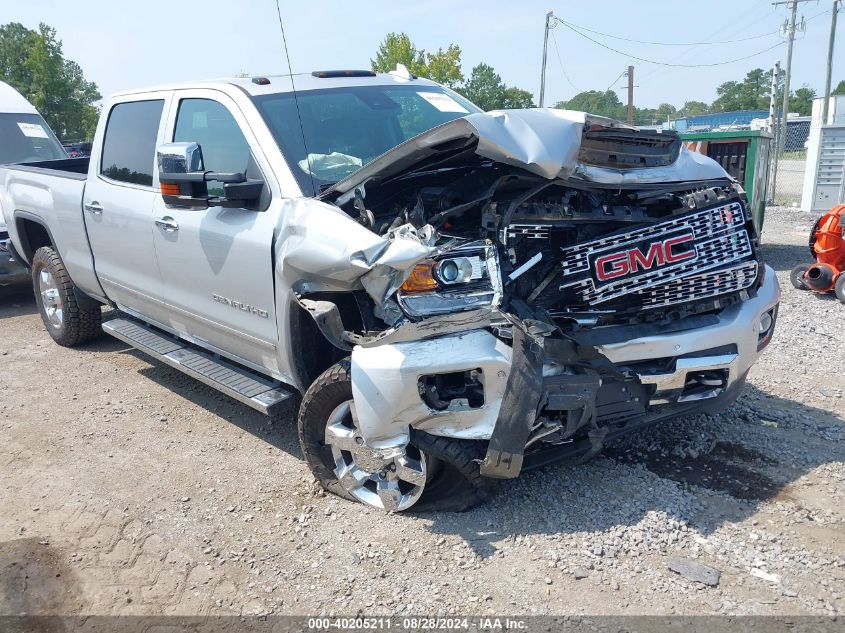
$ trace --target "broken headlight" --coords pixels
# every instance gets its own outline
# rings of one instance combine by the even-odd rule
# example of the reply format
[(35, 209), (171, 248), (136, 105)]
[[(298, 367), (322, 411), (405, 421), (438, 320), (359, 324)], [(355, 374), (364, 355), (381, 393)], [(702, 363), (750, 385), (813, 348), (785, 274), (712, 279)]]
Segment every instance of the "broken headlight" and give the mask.
[(435, 258), (425, 260), (416, 265), (397, 293), (398, 304), (409, 317), (423, 317), (475, 309), (498, 306), (501, 299), (501, 283), (497, 250), (492, 244), (485, 241), (476, 241), (447, 251)]

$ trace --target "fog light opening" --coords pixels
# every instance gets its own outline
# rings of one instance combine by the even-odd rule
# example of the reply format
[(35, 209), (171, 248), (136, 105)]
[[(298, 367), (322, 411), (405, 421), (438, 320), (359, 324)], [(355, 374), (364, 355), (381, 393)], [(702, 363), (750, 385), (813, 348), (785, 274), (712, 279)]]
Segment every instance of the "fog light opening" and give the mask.
[(759, 334), (764, 335), (768, 332), (771, 327), (772, 323), (772, 314), (767, 312), (761, 316), (759, 326)]
[(777, 307), (761, 315), (758, 330), (758, 341), (757, 350), (759, 351), (763, 349), (771, 340), (776, 321), (777, 311)]

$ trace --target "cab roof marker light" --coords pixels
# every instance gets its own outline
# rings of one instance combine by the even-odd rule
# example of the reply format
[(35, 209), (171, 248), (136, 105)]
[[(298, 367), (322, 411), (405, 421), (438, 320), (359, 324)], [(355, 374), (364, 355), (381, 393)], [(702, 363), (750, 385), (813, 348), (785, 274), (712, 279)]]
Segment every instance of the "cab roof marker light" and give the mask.
[(272, 82), (266, 77), (253, 77), (251, 81), (255, 84), (260, 85), (268, 85)]
[(351, 77), (374, 77), (377, 75), (373, 71), (365, 70), (326, 70), (322, 71), (314, 71), (310, 74), (317, 78), (328, 78)]

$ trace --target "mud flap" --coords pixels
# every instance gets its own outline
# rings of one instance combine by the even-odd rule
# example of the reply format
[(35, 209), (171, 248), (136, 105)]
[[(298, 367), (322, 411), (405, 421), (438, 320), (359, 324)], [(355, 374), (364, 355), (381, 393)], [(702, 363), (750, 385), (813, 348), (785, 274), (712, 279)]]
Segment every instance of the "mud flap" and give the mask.
[(513, 334), (513, 346), (512, 367), (502, 400), (499, 417), (493, 430), (485, 457), (480, 466), (481, 475), (493, 478), (508, 479), (517, 477), (522, 469), (524, 449), (531, 430), (534, 424), (543, 388), (543, 347), (522, 328), (515, 325), (512, 330)]

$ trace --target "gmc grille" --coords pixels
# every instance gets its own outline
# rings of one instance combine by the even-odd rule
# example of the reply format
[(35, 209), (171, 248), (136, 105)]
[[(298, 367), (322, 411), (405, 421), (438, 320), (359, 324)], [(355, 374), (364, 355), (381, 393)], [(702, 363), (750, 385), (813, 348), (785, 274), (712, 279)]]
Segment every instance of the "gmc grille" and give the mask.
[[(559, 290), (573, 292), (583, 304), (598, 306), (625, 296), (639, 295), (641, 308), (655, 308), (713, 297), (746, 289), (753, 285), (757, 276), (757, 267), (742, 205), (737, 201), (674, 218), (670, 220), (565, 248), (561, 265), (564, 278)], [(690, 252), (680, 261), (668, 263), (653, 257), (643, 264), (647, 257), (639, 250), (679, 235), (691, 236)], [(617, 275), (611, 280), (601, 281), (596, 270), (597, 263), (609, 255), (616, 257), (629, 251), (639, 254), (640, 267)]]

